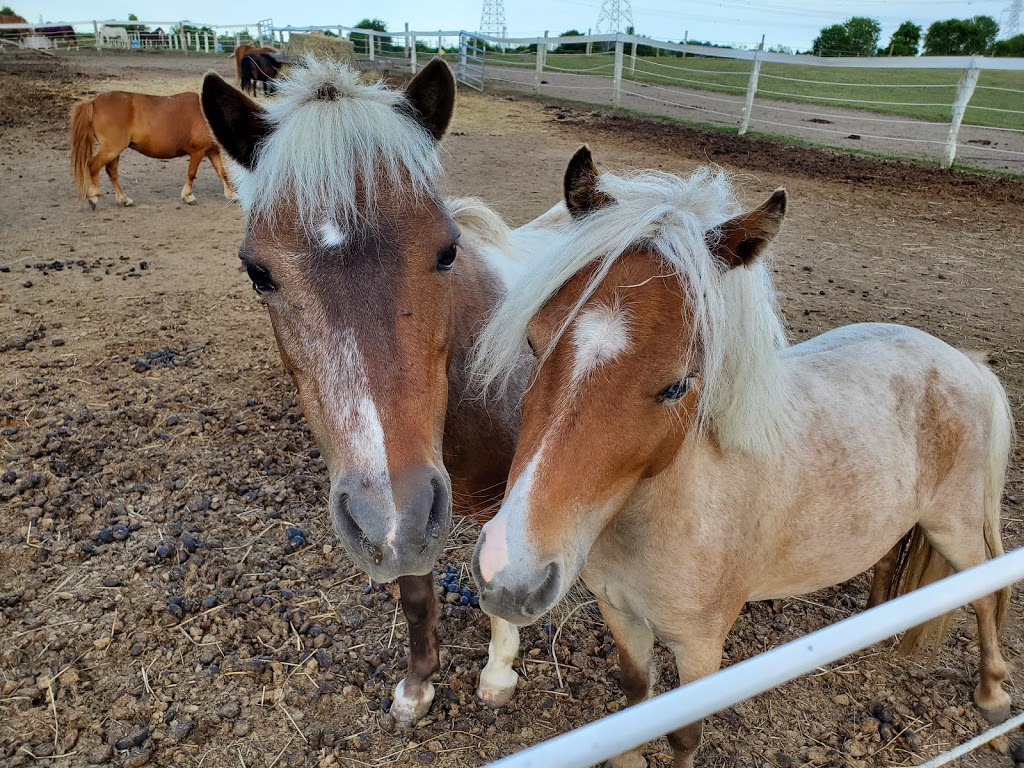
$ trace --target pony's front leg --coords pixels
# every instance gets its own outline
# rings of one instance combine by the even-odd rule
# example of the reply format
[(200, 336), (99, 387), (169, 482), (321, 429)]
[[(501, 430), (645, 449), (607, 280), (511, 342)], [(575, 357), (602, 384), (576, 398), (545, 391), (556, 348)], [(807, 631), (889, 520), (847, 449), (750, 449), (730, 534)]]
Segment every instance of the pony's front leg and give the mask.
[[(648, 699), (652, 684), (652, 662), (654, 635), (646, 623), (620, 611), (610, 604), (598, 599), (598, 605), (616, 643), (620, 673), (620, 683), (627, 700), (628, 707)], [(611, 759), (607, 765), (611, 768), (646, 768), (646, 761), (642, 753), (642, 746)]]
[(438, 636), (438, 602), (433, 573), (420, 576), (405, 576), (398, 579), (401, 605), (408, 625), (409, 641), (409, 656), (406, 676), (396, 687), (390, 712), (396, 723), (403, 727), (411, 727), (426, 714), (430, 707), (435, 693), (431, 678), (440, 668)]
[[(688, 636), (680, 635), (667, 640), (675, 656), (681, 686), (718, 671), (721, 665), (721, 659), (727, 627), (720, 635), (710, 634), (710, 627), (699, 634)], [(674, 768), (694, 768), (694, 754), (702, 741), (702, 720), (668, 734), (668, 740), (673, 750)], [(706, 625), (714, 625), (714, 617), (697, 617), (687, 623), (692, 627), (701, 625), (697, 622), (704, 621)]]
[(196, 199), (192, 191), (193, 184), (196, 177), (199, 165), (202, 159), (203, 155), (197, 153), (190, 156), (186, 182), (181, 192), (181, 199), (186, 203), (191, 205), (196, 203)]
[(519, 632), (518, 627), (498, 617), (491, 616), (491, 637), (488, 648), (488, 663), (481, 672), (477, 695), (482, 702), (492, 707), (503, 707), (511, 698), (518, 682), (518, 674), (511, 668), (519, 649)]

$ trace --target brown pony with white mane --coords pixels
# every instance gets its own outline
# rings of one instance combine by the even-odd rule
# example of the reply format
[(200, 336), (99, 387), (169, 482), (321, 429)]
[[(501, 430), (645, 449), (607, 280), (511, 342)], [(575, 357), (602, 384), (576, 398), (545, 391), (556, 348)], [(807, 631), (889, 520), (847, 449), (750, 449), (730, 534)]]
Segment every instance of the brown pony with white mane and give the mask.
[[(262, 107), (212, 73), (203, 82), (202, 105), (213, 132), (233, 162), (231, 168), (248, 221), (239, 255), (255, 289), (266, 302), (282, 359), (297, 386), (301, 405), (330, 473), (329, 511), (336, 533), (357, 565), (379, 582), (398, 580), (411, 643), (407, 677), (397, 685), (391, 712), (397, 722), (410, 726), (426, 713), (435, 692), (430, 678), (439, 668), (437, 589), (432, 571), (450, 532), (452, 509), (485, 519), (503, 490), (518, 433), (519, 397), (525, 382), (525, 363), (510, 390), (485, 404), (473, 394), (466, 373), (469, 349), (488, 312), (523, 270), (523, 255), (539, 250), (545, 231), (568, 219), (564, 206), (513, 232), (479, 200), (444, 201), (438, 191), (441, 169), (438, 147), (454, 111), (455, 81), (444, 61), (431, 61), (403, 90), (359, 82), (358, 73), (342, 63), (308, 57), (279, 83), (279, 98)], [(494, 619), (489, 663), (482, 672), (478, 694), (485, 702), (498, 706), (509, 699), (518, 679), (511, 667), (519, 644), (515, 627)]]
[[(805, 594), (849, 579), (881, 560), (871, 597), (892, 596), (1001, 554), (1000, 503), (1013, 432), (1006, 392), (987, 366), (920, 330), (885, 323), (843, 327), (787, 347), (769, 269), (761, 257), (783, 222), (787, 199), (781, 189), (754, 210), (740, 213), (726, 176), (702, 168), (688, 178), (650, 171), (623, 177), (598, 171), (585, 147), (571, 161), (565, 178), (565, 198), (575, 222), (498, 307), (478, 343), (476, 369), (489, 384), (518, 369), (521, 345), (528, 338), (537, 362), (524, 402), (520, 439), (501, 510), (482, 530), (473, 564), (484, 610), (520, 625), (532, 622), (559, 601), (582, 573), (618, 645), (623, 688), (631, 705), (649, 696), (654, 637), (674, 651), (681, 684), (709, 674), (720, 667), (725, 638), (745, 602)], [(980, 648), (980, 680), (973, 694), (978, 707), (997, 722), (1007, 715), (1011, 699), (1001, 685), (1007, 673), (998, 642), (1010, 596), (1008, 588), (974, 601)], [(669, 735), (677, 768), (690, 768), (702, 733), (699, 722)], [(903, 638), (918, 648), (941, 643), (948, 620), (938, 619)], [(635, 768), (646, 764), (639, 748), (611, 761), (616, 768)]]
[[(73, 105), (70, 117), (73, 173), (81, 195), (95, 210), (100, 195), (99, 172), (105, 167), (119, 204), (126, 207), (134, 205), (134, 201), (126, 195), (119, 182), (119, 158), (125, 149), (131, 148), (148, 157), (166, 159), (189, 155), (186, 181), (179, 196), (189, 205), (197, 202), (192, 190), (200, 163), (207, 157), (222, 181), (225, 197), (234, 200), (234, 193), (228, 180), (218, 147), (202, 114), (198, 94), (189, 92), (168, 96), (158, 96), (120, 91), (101, 93), (92, 99), (78, 101)], [(92, 150), (97, 141), (99, 145), (94, 155)]]

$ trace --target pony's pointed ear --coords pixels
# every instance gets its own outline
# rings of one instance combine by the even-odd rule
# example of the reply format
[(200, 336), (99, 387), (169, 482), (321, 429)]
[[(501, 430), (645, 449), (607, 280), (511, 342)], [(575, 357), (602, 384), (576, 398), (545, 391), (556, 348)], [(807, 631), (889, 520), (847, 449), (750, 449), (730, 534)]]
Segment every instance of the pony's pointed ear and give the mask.
[(564, 178), (564, 196), (571, 217), (576, 218), (611, 204), (614, 200), (598, 189), (598, 180), (600, 172), (593, 160), (591, 152), (587, 145), (583, 145), (577, 151), (568, 164)]
[(780, 230), (785, 215), (787, 204), (787, 194), (784, 188), (779, 188), (763, 203), (751, 211), (738, 216), (709, 231), (707, 237), (710, 250), (728, 269), (752, 265)]
[(256, 152), (258, 145), (271, 132), (264, 109), (213, 72), (209, 72), (204, 78), (201, 96), (203, 112), (216, 140), (232, 159), (249, 170), (255, 167), (257, 159)]
[(438, 58), (431, 61), (418, 73), (414, 76), (405, 89), (406, 97), (414, 118), (438, 141), (442, 139), (447, 130), (455, 108), (456, 86), (454, 77), (449, 67), (443, 60)]

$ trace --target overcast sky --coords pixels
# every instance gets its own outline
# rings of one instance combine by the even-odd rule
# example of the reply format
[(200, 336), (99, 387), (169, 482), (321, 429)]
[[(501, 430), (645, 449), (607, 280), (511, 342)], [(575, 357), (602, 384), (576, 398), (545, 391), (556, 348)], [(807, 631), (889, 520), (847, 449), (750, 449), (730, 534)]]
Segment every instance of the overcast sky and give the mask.
[[(939, 19), (987, 14), (1002, 22), (1013, 0), (721, 0), (633, 0), (632, 11), (636, 32), (660, 39), (680, 40), (688, 30), (690, 39), (754, 45), (765, 35), (767, 46), (780, 45), (807, 49), (821, 27), (840, 22), (852, 15), (866, 15), (881, 21), (883, 43), (901, 22), (908, 19), (924, 27)], [(479, 29), (483, 0), (447, 0), (438, 3), (419, 0), (362, 0), (358, 2), (325, 2), (314, 0), (184, 0), (97, 0), (0, 0), (31, 21), (86, 20), (95, 15), (110, 19), (123, 19), (133, 12), (143, 20), (187, 20), (212, 24), (241, 24), (271, 17), (277, 25), (351, 24), (367, 16), (381, 18), (392, 29), (401, 29), (406, 21), (412, 29)], [(597, 24), (602, 0), (503, 0), (509, 36), (536, 36), (548, 30), (554, 35), (574, 27), (585, 33)]]

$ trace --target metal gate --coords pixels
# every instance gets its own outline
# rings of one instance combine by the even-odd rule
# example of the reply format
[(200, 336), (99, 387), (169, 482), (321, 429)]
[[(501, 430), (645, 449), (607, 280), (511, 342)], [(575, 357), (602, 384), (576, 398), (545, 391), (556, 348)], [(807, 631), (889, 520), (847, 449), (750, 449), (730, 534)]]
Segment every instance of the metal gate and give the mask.
[(260, 45), (271, 45), (274, 43), (273, 32), (273, 19), (266, 19), (258, 22), (257, 25), (257, 35)]
[(458, 82), (481, 92), (484, 88), (484, 77), (486, 48), (484, 41), (462, 33), (460, 37), (457, 77)]

